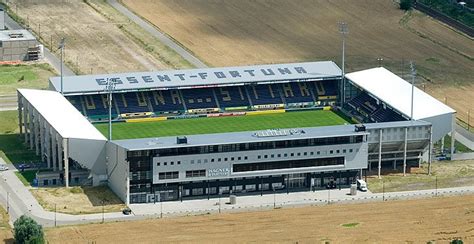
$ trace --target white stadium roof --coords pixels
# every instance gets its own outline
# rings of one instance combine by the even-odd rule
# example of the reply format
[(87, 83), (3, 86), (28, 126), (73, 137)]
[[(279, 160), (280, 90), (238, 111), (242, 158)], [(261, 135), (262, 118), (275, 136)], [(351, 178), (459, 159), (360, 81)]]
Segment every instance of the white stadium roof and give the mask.
[[(411, 115), (411, 92), (412, 88), (411, 84), (391, 72), (383, 67), (380, 67), (346, 74), (346, 78), (359, 87), (365, 90), (376, 97), (380, 100), (402, 113), (408, 117)], [(445, 114), (455, 113), (456, 111), (419, 89), (415, 87), (414, 90), (414, 106), (413, 116), (415, 120), (423, 119)]]
[(34, 108), (57, 132), (61, 137), (66, 138), (88, 139), (99, 140), (107, 140), (82, 114), (65, 98), (59, 93), (54, 91), (25, 89), (18, 89), (18, 91)]
[[(149, 90), (156, 89), (189, 88), (224, 86), (249, 83), (298, 81), (332, 79), (340, 79), (342, 73), (339, 67), (332, 61), (315, 62), (276, 64), (212, 68), (200, 69), (174, 70), (165, 70), (159, 71), (93, 75), (69, 76), (63, 77), (63, 90), (64, 94), (70, 94), (105, 93), (105, 87), (108, 79), (116, 82), (115, 91), (134, 90)], [(61, 91), (60, 77), (52, 77), (50, 80), (50, 88), (57, 91)]]

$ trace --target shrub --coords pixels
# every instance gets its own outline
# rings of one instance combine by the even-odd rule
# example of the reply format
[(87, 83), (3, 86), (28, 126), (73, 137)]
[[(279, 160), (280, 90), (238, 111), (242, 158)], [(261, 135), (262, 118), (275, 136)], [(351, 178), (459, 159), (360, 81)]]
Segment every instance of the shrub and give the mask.
[(406, 11), (411, 9), (412, 8), (413, 0), (400, 0), (400, 9), (404, 10)]
[(23, 215), (14, 222), (14, 238), (16, 243), (23, 244), (44, 244), (44, 233), (41, 225), (40, 225), (34, 220), (27, 216)]

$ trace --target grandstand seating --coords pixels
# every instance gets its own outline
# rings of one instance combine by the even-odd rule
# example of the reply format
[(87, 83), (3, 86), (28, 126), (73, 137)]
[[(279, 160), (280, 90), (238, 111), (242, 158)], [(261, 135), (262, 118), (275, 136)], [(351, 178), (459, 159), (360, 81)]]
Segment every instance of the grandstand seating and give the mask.
[(154, 91), (146, 93), (150, 99), (151, 104), (154, 112), (160, 113), (167, 112), (181, 112), (185, 110), (183, 103), (178, 90), (162, 90), (158, 91)]
[(221, 108), (238, 107), (250, 106), (250, 103), (248, 97), (246, 93), (245, 87), (241, 86), (233, 86), (229, 87), (215, 88), (216, 96), (218, 101)]
[(149, 103), (148, 96), (147, 96), (142, 92), (136, 92), (132, 93), (124, 93), (114, 94), (113, 99), (115, 99), (115, 103), (118, 107), (120, 114), (140, 112), (150, 112), (151, 108), (149, 107)]
[(310, 102), (314, 102), (313, 95), (314, 94), (309, 83), (310, 82), (302, 82), (300, 83), (291, 83), (281, 84), (282, 93), (284, 97), (286, 103), (295, 103)]
[[(338, 93), (336, 81), (331, 80), (329, 81), (305, 82), (298, 82), (275, 84), (268, 84), (206, 88), (185, 89), (177, 90), (164, 90), (137, 92), (115, 93), (113, 96), (112, 113), (115, 117), (122, 114), (154, 112), (155, 114), (168, 113), (183, 113), (187, 110), (196, 109), (214, 109), (219, 108), (223, 110), (227, 108), (238, 108), (245, 109), (253, 105), (293, 104), (307, 102), (315, 102), (320, 98), (323, 100), (334, 100)], [(107, 95), (100, 95), (87, 95), (71, 96), (67, 98), (74, 106), (86, 116), (93, 120), (98, 120), (107, 117), (108, 113), (107, 104)], [(353, 100), (356, 106), (362, 106), (357, 100)]]
[[(108, 104), (107, 95), (87, 95), (82, 97), (83, 103), (86, 111), (85, 111), (87, 116), (96, 116), (107, 115), (108, 113)], [(115, 117), (118, 114), (115, 106), (113, 104), (112, 106), (112, 113)]]
[(181, 92), (187, 109), (195, 109), (214, 108), (218, 108), (217, 104), (216, 103), (213, 91), (211, 88), (201, 88), (197, 89), (186, 89), (180, 90)]
[(245, 87), (248, 91), (250, 98), (252, 101), (253, 105), (279, 104), (283, 104), (284, 103), (281, 97), (279, 87), (275, 84), (266, 84), (262, 85), (257, 85), (249, 86)]
[(349, 108), (354, 112), (363, 117), (363, 122), (380, 122), (397, 121), (401, 121), (406, 119), (399, 114), (388, 108), (384, 107), (381, 103), (377, 104), (377, 101), (366, 93), (363, 92), (356, 96), (348, 102)]
[(337, 96), (338, 92), (338, 82), (335, 80), (322, 80), (324, 81), (313, 82), (315, 88), (316, 94), (314, 95), (323, 96)]

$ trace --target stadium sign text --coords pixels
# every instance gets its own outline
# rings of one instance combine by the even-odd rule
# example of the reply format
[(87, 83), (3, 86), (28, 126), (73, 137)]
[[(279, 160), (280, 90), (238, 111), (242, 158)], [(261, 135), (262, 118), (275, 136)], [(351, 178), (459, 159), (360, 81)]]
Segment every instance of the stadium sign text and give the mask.
[(230, 175), (230, 169), (228, 168), (218, 168), (216, 169), (208, 169), (208, 177), (215, 177), (222, 176), (226, 176)]
[[(266, 68), (256, 69), (230, 70), (223, 71), (201, 72), (194, 73), (190, 72), (183, 72), (177, 71), (173, 75), (168, 72), (168, 74), (145, 75), (137, 76), (113, 77), (108, 78), (108, 79), (113, 81), (117, 84), (122, 84), (126, 83), (130, 84), (145, 83), (164, 82), (179, 81), (186, 81), (192, 79), (199, 79), (204, 81), (209, 80), (236, 78), (250, 78), (258, 76), (268, 77), (280, 75), (305, 74), (308, 73), (304, 67), (298, 66), (293, 67)], [(107, 78), (97, 78), (94, 80), (98, 83), (96, 84), (105, 86), (107, 84)]]

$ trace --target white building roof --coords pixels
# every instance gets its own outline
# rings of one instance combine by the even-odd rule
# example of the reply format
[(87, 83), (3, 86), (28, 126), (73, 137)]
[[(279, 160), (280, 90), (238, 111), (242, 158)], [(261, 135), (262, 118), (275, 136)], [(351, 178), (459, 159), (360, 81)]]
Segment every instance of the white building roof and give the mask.
[[(380, 67), (346, 74), (346, 78), (359, 87), (378, 98), (385, 103), (407, 116), (410, 117), (411, 113), (411, 95), (412, 88), (411, 84), (401, 78), (383, 67)], [(414, 99), (413, 118), (416, 120), (423, 119), (445, 114), (456, 113), (453, 109), (419, 89), (415, 87), (414, 90)]]
[(90, 139), (97, 140), (107, 140), (82, 114), (65, 98), (58, 92), (45, 90), (21, 89), (17, 90), (35, 109), (57, 132), (61, 137), (66, 138)]
[[(332, 61), (320, 61), (315, 62), (276, 64), (246, 66), (226, 67), (199, 69), (175, 70), (167, 70), (148, 72), (141, 72), (110, 74), (71, 76), (63, 77), (63, 90), (64, 94), (105, 93), (105, 87), (108, 79), (116, 82), (115, 90), (119, 91), (186, 88), (213, 87), (219, 86), (240, 85), (247, 83), (276, 82), (302, 81), (332, 79), (339, 79), (342, 73), (338, 66)], [(61, 91), (61, 77), (50, 77), (50, 86), (51, 90)]]

